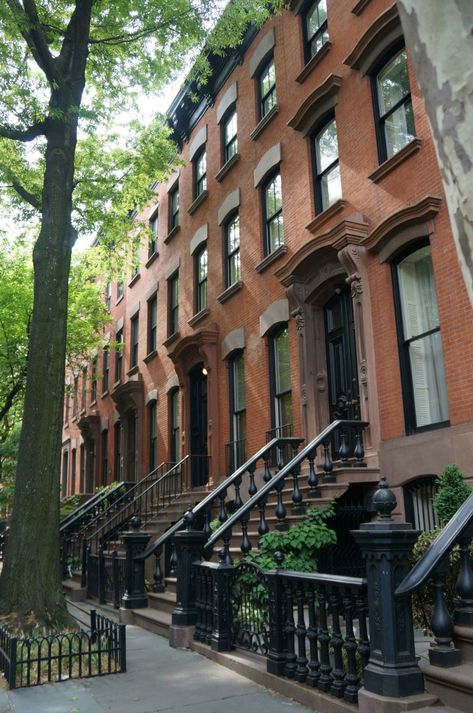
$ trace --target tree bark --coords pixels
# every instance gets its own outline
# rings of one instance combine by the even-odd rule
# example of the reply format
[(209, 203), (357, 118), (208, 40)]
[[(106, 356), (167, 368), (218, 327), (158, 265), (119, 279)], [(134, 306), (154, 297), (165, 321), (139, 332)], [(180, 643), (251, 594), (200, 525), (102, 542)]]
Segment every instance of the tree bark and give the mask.
[(31, 326), (22, 430), (20, 440), (15, 492), (8, 544), (0, 580), (0, 612), (10, 626), (25, 631), (37, 625), (60, 630), (71, 623), (62, 590), (59, 559), (60, 449), (64, 391), (64, 372), (66, 337), (68, 282), (72, 245), (71, 219), (75, 153), (77, 137), (78, 114), (85, 82), (85, 67), (87, 59), (91, 0), (78, 0), (69, 28), (67, 39), (68, 45), (57, 61), (62, 73), (60, 84), (51, 89), (50, 114), (46, 136), (45, 169), (42, 198), (42, 219), (40, 232), (34, 250), (34, 302)]
[(470, 301), (473, 305), (473, 67), (473, 3), (469, 0), (397, 0), (407, 48), (414, 67), (432, 129), (456, 247)]

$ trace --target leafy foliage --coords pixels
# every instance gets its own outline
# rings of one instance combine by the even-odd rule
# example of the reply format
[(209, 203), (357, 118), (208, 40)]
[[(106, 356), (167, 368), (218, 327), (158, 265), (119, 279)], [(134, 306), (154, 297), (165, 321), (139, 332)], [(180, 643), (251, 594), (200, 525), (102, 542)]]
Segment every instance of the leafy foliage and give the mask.
[(444, 525), (451, 519), (458, 509), (473, 491), (472, 487), (464, 482), (464, 475), (455, 464), (449, 464), (445, 468), (436, 481), (438, 487), (437, 492), (433, 498), (433, 506), (439, 518)]
[(258, 565), (264, 570), (274, 569), (275, 565), (274, 555), (278, 552), (285, 554), (284, 567), (291, 570), (306, 572), (312, 572), (317, 570), (317, 560), (320, 549), (336, 543), (336, 532), (328, 527), (325, 521), (334, 514), (333, 505), (326, 508), (315, 507), (309, 510), (303, 521), (284, 532), (272, 531), (260, 538), (259, 552), (250, 552), (246, 559)]

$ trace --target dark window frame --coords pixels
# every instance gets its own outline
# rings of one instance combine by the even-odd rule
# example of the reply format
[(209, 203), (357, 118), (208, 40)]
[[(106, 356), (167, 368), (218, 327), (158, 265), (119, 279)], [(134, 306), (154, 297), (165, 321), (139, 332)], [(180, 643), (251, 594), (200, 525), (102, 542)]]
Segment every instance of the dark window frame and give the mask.
[[(323, 178), (338, 165), (340, 168), (340, 157), (338, 145), (338, 129), (337, 132), (337, 148), (338, 150), (337, 159), (327, 166), (324, 170), (319, 172), (318, 166), (317, 145), (316, 146), (317, 139), (333, 120), (337, 126), (335, 112), (332, 110), (324, 115), (316, 125), (310, 135), (314, 183), (315, 205), (316, 213), (320, 214), (336, 202), (335, 200), (324, 206), (322, 186)], [(340, 186), (341, 184), (341, 171), (340, 173)]]
[(289, 368), (289, 374), (291, 378), (290, 361), (289, 323), (285, 322), (277, 325), (268, 333), (270, 380), (271, 418), (272, 431), (285, 429), (280, 435), (291, 435), (293, 423), (280, 423), (280, 400), (289, 393), (291, 397), (291, 412), (292, 410), (292, 381), (290, 377), (290, 388), (279, 392), (277, 391), (276, 376), (276, 341), (283, 331), (288, 330), (288, 346)]
[[(225, 282), (225, 287), (228, 288), (237, 283), (241, 280), (241, 243), (240, 220), (239, 211), (234, 211), (227, 219), (224, 225), (224, 236)], [(238, 223), (238, 235), (239, 233), (238, 247), (229, 252), (229, 247), (230, 227), (237, 221)], [(235, 266), (235, 272), (238, 272), (237, 278), (232, 281), (231, 280), (232, 265), (234, 265), (234, 259), (238, 264), (238, 270)], [(235, 260), (235, 256), (239, 256), (237, 260)]]
[[(194, 195), (194, 199), (198, 198), (203, 193), (207, 190), (207, 155), (206, 146), (205, 142), (194, 157), (192, 162), (193, 164), (193, 177)], [(203, 156), (205, 156), (205, 170), (200, 176), (198, 172), (199, 163)]]
[(148, 432), (149, 438), (148, 443), (149, 451), (148, 449), (149, 463), (149, 472), (154, 471), (157, 467), (157, 443), (158, 439), (157, 424), (157, 402), (154, 398), (148, 405), (148, 416), (149, 420), (148, 425)]
[(121, 478), (121, 442), (122, 438), (121, 425), (120, 421), (117, 421), (114, 425), (114, 480), (119, 482)]
[[(266, 59), (259, 69), (257, 76), (259, 119), (262, 120), (277, 104), (277, 88), (274, 55), (272, 52)], [(263, 93), (263, 78), (267, 71), (272, 64), (274, 68), (274, 82), (267, 91)], [(269, 108), (265, 108), (265, 104), (270, 97), (271, 99), (271, 105)]]
[[(221, 121), (221, 132), (222, 154), (222, 165), (224, 165), (238, 153), (238, 119), (236, 105), (234, 102), (226, 111)], [(226, 135), (226, 130), (233, 117), (235, 117), (236, 123), (236, 130), (234, 135), (227, 142)]]
[(102, 392), (104, 393), (108, 391), (109, 387), (109, 375), (110, 361), (109, 346), (105, 345), (103, 348), (102, 361), (103, 367), (102, 372)]
[[(239, 348), (228, 357), (229, 381), (230, 435), (230, 444), (233, 448), (232, 458), (233, 456), (233, 468), (239, 467), (244, 461), (246, 457), (247, 424), (246, 419), (247, 410), (246, 399), (246, 384), (245, 373), (244, 350)], [(236, 382), (236, 374), (237, 362), (242, 359), (244, 380), (244, 404), (242, 408), (237, 409), (235, 395), (237, 383)], [(244, 434), (241, 433), (241, 425), (240, 421), (244, 421)], [(242, 446), (234, 446), (235, 443), (242, 443)]]
[[(195, 265), (195, 308), (197, 314), (208, 306), (208, 248), (207, 243), (203, 243), (199, 248), (194, 257)], [(205, 276), (201, 279), (200, 272), (200, 260), (205, 253), (206, 255), (206, 269)]]
[(81, 370), (81, 378), (82, 382), (81, 387), (81, 411), (84, 412), (87, 407), (87, 374), (88, 370), (86, 365)]
[(130, 370), (138, 366), (139, 348), (139, 312), (136, 312), (130, 319)]
[(79, 375), (75, 373), (74, 377), (73, 386), (73, 417), (77, 416), (78, 412), (78, 402), (79, 398), (78, 394), (79, 384)]
[[(284, 244), (284, 223), (282, 223), (283, 227), (282, 232), (282, 241), (275, 247), (271, 250), (271, 242), (270, 225), (279, 215), (283, 216), (282, 193), (282, 179), (279, 165), (267, 176), (261, 188), (262, 211), (263, 219), (264, 249), (264, 255), (267, 256), (273, 253), (279, 247)], [(279, 177), (281, 184), (281, 205), (280, 209), (268, 217), (267, 207), (266, 194), (269, 187), (279, 175)]]
[(157, 293), (155, 293), (147, 300), (147, 353), (150, 354), (156, 350), (157, 346)]
[[(168, 312), (168, 336), (171, 336), (179, 331), (179, 270), (177, 270), (167, 279)], [(177, 282), (177, 297), (174, 301), (174, 291), (173, 287)]]
[(179, 181), (177, 181), (168, 192), (168, 233), (179, 226)]
[(411, 365), (409, 357), (409, 345), (434, 333), (441, 333), (440, 324), (435, 328), (409, 339), (404, 339), (404, 331), (402, 307), (398, 271), (398, 265), (411, 254), (424, 247), (431, 247), (429, 238), (423, 238), (410, 244), (396, 253), (391, 262), (391, 270), (394, 298), (394, 304), (400, 371), (406, 435), (424, 432), (446, 427), (451, 423), (449, 419), (417, 427), (417, 419), (415, 409), (414, 389)]
[(179, 462), (180, 450), (180, 401), (179, 388), (175, 387), (168, 393), (169, 417), (169, 450), (171, 463)]
[(101, 434), (101, 477), (102, 485), (107, 485), (108, 465), (108, 429), (104, 429)]
[(151, 234), (148, 245), (148, 259), (157, 253), (158, 244), (159, 224), (159, 208), (156, 208), (149, 220), (149, 225), (151, 232)]
[[(304, 57), (305, 63), (309, 62), (321, 49), (325, 43), (329, 41), (328, 30), (328, 8), (327, 11), (327, 18), (324, 22), (320, 24), (316, 32), (310, 37), (308, 34), (307, 20), (310, 12), (317, 6), (317, 10), (319, 5), (323, 0), (313, 0), (310, 2), (306, 2), (303, 10), (301, 14), (304, 49)], [(323, 39), (324, 33), (327, 33), (327, 37), (319, 48), (314, 50), (313, 45), (321, 35)]]
[(377, 81), (378, 76), (382, 69), (388, 65), (393, 59), (405, 49), (405, 43), (404, 38), (401, 38), (384, 51), (370, 71), (372, 99), (375, 121), (375, 129), (378, 153), (378, 159), (380, 164), (384, 163), (387, 159), (393, 157), (388, 157), (386, 138), (384, 128), (386, 119), (392, 114), (401, 106), (410, 102), (412, 111), (412, 117), (414, 133), (415, 138), (415, 126), (412, 102), (410, 80), (409, 83), (409, 92), (382, 116), (381, 117), (379, 106), (379, 97)]
[(115, 354), (115, 383), (121, 382), (122, 378), (123, 366), (123, 346), (124, 342), (123, 337), (123, 327), (116, 332), (115, 340), (117, 344), (117, 348)]
[(95, 402), (97, 398), (97, 368), (98, 360), (96, 355), (92, 360), (91, 369), (91, 403)]

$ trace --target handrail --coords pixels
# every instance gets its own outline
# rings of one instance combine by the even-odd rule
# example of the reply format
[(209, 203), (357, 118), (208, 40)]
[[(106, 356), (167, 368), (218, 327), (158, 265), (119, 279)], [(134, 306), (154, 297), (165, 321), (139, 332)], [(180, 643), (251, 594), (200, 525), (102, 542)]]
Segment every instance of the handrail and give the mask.
[(109, 497), (125, 486), (127, 482), (123, 481), (116, 484), (113, 488), (101, 490), (67, 516), (61, 521), (59, 531), (61, 534), (72, 526), (75, 522), (80, 520), (85, 515), (94, 509), (100, 501)]
[(269, 482), (265, 483), (263, 487), (226, 520), (210, 537), (204, 547), (204, 551), (211, 550), (215, 544), (227, 530), (231, 529), (239, 520), (263, 500), (270, 491), (282, 480), (301, 462), (316, 448), (320, 445), (340, 426), (351, 426), (364, 427), (368, 425), (368, 422), (353, 420), (336, 420), (328, 426), (288, 462)]
[[(258, 452), (251, 457), (242, 465), (229, 477), (224, 480), (199, 503), (192, 509), (192, 513), (196, 515), (200, 512), (205, 510), (222, 492), (226, 490), (240, 477), (263, 457), (266, 453), (270, 453), (271, 449), (277, 446), (282, 442), (290, 442), (298, 444), (304, 439), (296, 438), (274, 438), (263, 446)], [(184, 517), (181, 517), (178, 521), (167, 530), (141, 553), (135, 557), (135, 560), (140, 560), (148, 558), (151, 555), (179, 530), (184, 526)]]
[[(190, 457), (191, 456), (187, 455), (177, 463), (176, 463), (167, 471), (143, 491), (137, 495), (124, 506), (123, 511), (127, 506), (134, 507), (136, 501), (145, 497), (153, 488), (158, 487), (160, 483), (171, 475), (171, 473), (183, 465)], [(100, 532), (108, 527), (115, 517), (116, 517), (121, 513), (116, 513), (107, 522), (102, 524), (94, 533), (86, 538), (89, 541), (98, 537)], [(143, 480), (139, 482), (143, 482)]]
[(403, 596), (412, 593), (421, 587), (431, 576), (444, 557), (448, 554), (459, 539), (469, 533), (473, 523), (473, 494), (471, 494), (458, 510), (419, 560), (400, 584), (395, 591), (395, 596)]

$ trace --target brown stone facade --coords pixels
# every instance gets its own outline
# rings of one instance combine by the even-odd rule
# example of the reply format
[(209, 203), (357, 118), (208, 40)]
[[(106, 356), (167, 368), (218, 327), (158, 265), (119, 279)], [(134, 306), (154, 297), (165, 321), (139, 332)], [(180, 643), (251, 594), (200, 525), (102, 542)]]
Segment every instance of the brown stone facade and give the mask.
[[(381, 468), (395, 488), (424, 476), (436, 475), (448, 462), (457, 462), (472, 479), (473, 421), (473, 320), (456, 255), (429, 126), (412, 68), (407, 58), (415, 136), (389, 159), (379, 160), (371, 78), (383, 56), (403, 41), (394, 3), (384, 0), (344, 3), (328, 0), (328, 42), (307, 62), (304, 58), (304, 5), (300, 2), (265, 24), (248, 45), (205, 107), (194, 111), (194, 118), (181, 119), (177, 108), (171, 119), (181, 138), (183, 166), (156, 190), (156, 200), (137, 218), (145, 221), (158, 215), (156, 252), (150, 257), (147, 244), (142, 246), (140, 275), (126, 283), (122, 297), (112, 288), (110, 340), (123, 329), (124, 345), (121, 375), (116, 372), (117, 353), (110, 348), (108, 389), (103, 388), (103, 355), (99, 354), (97, 400), (82, 414), (64, 419), (63, 462), (68, 471), (63, 477), (69, 493), (114, 480), (142, 478), (150, 469), (152, 432), (156, 433), (155, 463), (171, 460), (171, 441), (178, 442), (179, 456), (191, 454), (196, 423), (195, 398), (202, 406), (199, 418), (205, 442), (200, 451), (208, 458), (209, 484), (216, 483), (227, 471), (228, 443), (234, 440), (231, 388), (233, 355), (243, 354), (246, 413), (246, 454), (255, 453), (275, 425), (275, 393), (271, 383), (271, 339), (278, 329), (288, 327), (293, 434), (311, 439), (330, 422), (334, 412), (330, 404), (331, 375), (328, 360), (328, 305), (337, 305), (337, 295), (351, 303), (355, 391), (351, 402), (357, 417), (370, 422), (365, 441), (369, 466)], [(411, 429), (406, 421), (405, 374), (401, 367), (392, 264), (406, 247), (430, 245), (446, 382), (448, 420), (424, 429)], [(336, 117), (341, 196), (322, 210), (315, 186), (314, 138), (329, 117)], [(268, 179), (280, 171), (284, 241), (275, 250), (265, 250), (263, 198)], [(258, 73), (272, 55), (274, 59), (277, 100), (262, 121), (258, 112)], [(240, 271), (237, 280), (228, 285), (225, 229), (230, 218), (240, 216)], [(237, 113), (237, 151), (228, 162), (222, 159), (222, 127), (233, 106)], [(207, 298), (204, 307), (198, 303), (196, 257), (206, 245), (208, 258)], [(206, 189), (195, 197), (195, 161), (206, 148)], [(170, 334), (171, 280), (179, 275), (177, 329)], [(138, 317), (138, 363), (132, 367), (132, 318)], [(150, 305), (157, 296), (156, 340), (150, 349)], [(173, 224), (171, 196), (179, 186), (179, 226)]]

